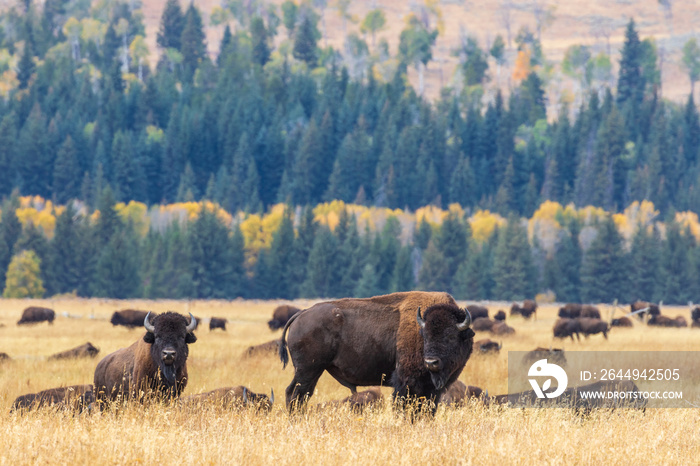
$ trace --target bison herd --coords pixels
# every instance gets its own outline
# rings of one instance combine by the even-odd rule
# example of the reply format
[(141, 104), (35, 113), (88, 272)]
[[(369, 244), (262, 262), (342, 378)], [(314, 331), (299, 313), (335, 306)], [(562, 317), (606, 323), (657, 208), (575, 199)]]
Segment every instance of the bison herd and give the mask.
[[(268, 325), (272, 331), (282, 329), (281, 337), (249, 348), (243, 354), (244, 359), (276, 354), (284, 368), (292, 361), (293, 376), (285, 392), (286, 405), (291, 412), (305, 408), (322, 374), (326, 372), (351, 392), (345, 399), (316, 405), (313, 410), (340, 404), (358, 412), (384, 399), (378, 386), (391, 386), (394, 405), (401, 409), (411, 405), (433, 414), (439, 403), (458, 405), (475, 398), (486, 404), (503, 404), (534, 397), (528, 392), (491, 397), (479, 387), (468, 386), (457, 380), (471, 356), (499, 353), (504, 342), (487, 339), (474, 340), (477, 331), (501, 337), (515, 333), (515, 329), (506, 323), (506, 313), (500, 309), (491, 320), (487, 307), (473, 304), (461, 309), (448, 293), (414, 291), (364, 298), (348, 298), (318, 303), (304, 310), (288, 305), (277, 306)], [(268, 412), (274, 402), (274, 395), (256, 394), (244, 386), (224, 387), (196, 395), (181, 396), (188, 382), (187, 361), (190, 347), (198, 340), (194, 333), (201, 321), (190, 313), (189, 318), (170, 311), (159, 314), (133, 309), (115, 311), (109, 321), (114, 325), (145, 329), (145, 333), (132, 344), (103, 357), (95, 368), (93, 384), (61, 387), (19, 396), (13, 404), (12, 410), (23, 410), (51, 405), (62, 406), (79, 412), (129, 400), (145, 403), (150, 399), (174, 401), (185, 408), (214, 403), (221, 406), (253, 406)], [(672, 318), (661, 314), (660, 305), (640, 301), (631, 304), (629, 314), (603, 321), (600, 310), (593, 305), (569, 303), (560, 308), (553, 329), (554, 338), (579, 338), (600, 334), (606, 339), (612, 327), (632, 327), (634, 319), (652, 326), (688, 327), (683, 316)], [(561, 348), (538, 347), (525, 355), (523, 364), (532, 364), (543, 359), (563, 366), (567, 362)], [(55, 311), (40, 307), (28, 307), (17, 325), (55, 321)], [(88, 343), (50, 356), (52, 360), (97, 356), (99, 349)], [(510, 317), (537, 318), (537, 304), (533, 299), (511, 305)], [(209, 322), (209, 330), (226, 330), (226, 319), (212, 317)], [(691, 310), (692, 327), (700, 327), (700, 306)], [(579, 392), (573, 391), (566, 396), (577, 398)], [(0, 361), (10, 357), (0, 353)], [(374, 387), (361, 391), (357, 387)]]

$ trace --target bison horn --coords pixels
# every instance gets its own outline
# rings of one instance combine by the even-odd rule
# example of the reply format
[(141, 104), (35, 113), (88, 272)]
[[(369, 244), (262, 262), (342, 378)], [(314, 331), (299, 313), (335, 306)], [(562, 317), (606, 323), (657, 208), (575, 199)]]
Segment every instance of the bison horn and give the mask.
[(189, 333), (196, 329), (197, 323), (196, 318), (190, 313), (189, 313), (191, 320), (189, 324), (187, 325), (186, 330)]
[(271, 387), (271, 392), (270, 403), (273, 404), (274, 404), (274, 391)]
[(502, 340), (499, 344), (498, 348), (499, 352), (502, 348)]
[(247, 392), (247, 388), (245, 386), (243, 389), (242, 400), (243, 398), (243, 404), (247, 404), (248, 402)]
[(151, 313), (150, 310), (144, 320), (144, 326), (148, 332), (153, 333), (154, 333), (155, 329), (155, 327), (151, 324), (149, 320), (150, 314)]
[(421, 328), (425, 328), (425, 321), (422, 319), (421, 314), (420, 306), (419, 305), (417, 312), (417, 321), (419, 325)]
[(470, 327), (472, 320), (469, 310), (465, 308), (464, 310), (466, 315), (464, 321), (460, 323), (456, 324), (459, 331), (463, 331), (468, 329)]

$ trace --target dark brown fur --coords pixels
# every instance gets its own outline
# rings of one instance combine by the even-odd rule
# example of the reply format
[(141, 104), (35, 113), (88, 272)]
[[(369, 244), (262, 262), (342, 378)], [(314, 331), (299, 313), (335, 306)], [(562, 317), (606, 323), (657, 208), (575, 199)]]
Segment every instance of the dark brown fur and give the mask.
[(494, 320), (499, 321), (505, 321), (506, 319), (506, 313), (502, 310), (500, 310), (495, 314), (494, 319)]
[(226, 327), (227, 319), (223, 318), (211, 317), (209, 325), (209, 330), (211, 331), (218, 328), (219, 329), (226, 331)]
[(593, 335), (598, 333), (602, 333), (605, 339), (607, 339), (607, 333), (609, 329), (608, 323), (600, 319), (588, 318), (580, 317), (582, 318), (576, 319), (579, 323), (581, 331), (587, 339), (588, 335)]
[(522, 315), (525, 319), (529, 319), (533, 314), (536, 314), (537, 308), (537, 303), (533, 300), (527, 299), (523, 301), (523, 305), (521, 306), (516, 303), (512, 304), (510, 312), (511, 316), (516, 315)]
[(487, 308), (483, 306), (472, 304), (473, 305), (468, 305), (467, 308), (469, 310), (470, 314), (474, 320), (478, 318), (487, 318), (489, 317), (488, 313), (489, 313)]
[(94, 357), (101, 351), (89, 342), (84, 344), (79, 346), (50, 356), (48, 359), (66, 359), (75, 358), (90, 357)]
[(11, 411), (20, 410), (30, 410), (48, 406), (58, 406), (80, 412), (81, 411), (88, 408), (94, 401), (93, 385), (73, 385), (71, 386), (54, 388), (41, 391), (37, 393), (33, 393), (22, 395), (16, 398), (12, 406)]
[(440, 402), (449, 405), (463, 405), (470, 399), (475, 399), (482, 398), (484, 395), (483, 391), (480, 387), (472, 386), (467, 386), (459, 380), (457, 380), (452, 384), (450, 385), (440, 398)]
[(579, 334), (581, 331), (580, 325), (577, 319), (565, 318), (559, 318), (555, 323), (553, 330), (553, 334), (555, 338), (562, 338), (571, 337), (572, 342), (574, 340), (573, 336), (576, 335), (577, 340), (581, 341)]
[[(653, 303), (642, 301), (636, 301), (630, 304), (630, 308), (631, 312), (635, 312), (649, 307), (647, 314), (652, 317), (657, 316), (661, 314), (659, 306)], [(644, 318), (645, 313), (638, 313), (640, 314), (635, 314), (640, 320)]]
[[(167, 312), (150, 319), (155, 328), (155, 333), (148, 332), (129, 347), (120, 349), (108, 355), (99, 362), (95, 371), (94, 382), (97, 400), (114, 400), (121, 396), (129, 398), (139, 395), (142, 391), (146, 393), (155, 392), (167, 398), (178, 397), (187, 384), (187, 370), (188, 344), (196, 342), (194, 333), (187, 333), (186, 328), (190, 319), (172, 312)], [(173, 365), (166, 365), (163, 361), (161, 354), (163, 350), (171, 348), (177, 352)]]
[(688, 326), (687, 321), (683, 316), (678, 316), (674, 319), (663, 315), (655, 315), (648, 321), (648, 325), (653, 326), (679, 328)]
[[(326, 371), (354, 393), (357, 386), (380, 385), (389, 381), (394, 389), (393, 398), (404, 401), (409, 397), (436, 401), (448, 385), (457, 379), (472, 351), (474, 332), (468, 328), (460, 332), (456, 326), (465, 320), (465, 312), (457, 307), (455, 301), (449, 294), (436, 292), (405, 292), (363, 299), (344, 299), (317, 304), (291, 318), (283, 332), (280, 348), (280, 358), (286, 366), (288, 360), (287, 344), (295, 367), (295, 376), (286, 391), (287, 406), (293, 409), (295, 405), (303, 404), (312, 393), (320, 376)], [(424, 329), (418, 324), (416, 315), (419, 308), (423, 310)], [(426, 360), (436, 360), (439, 367), (430, 372)], [(289, 330), (288, 343), (284, 337)]]
[(472, 328), (475, 331), (491, 331), (493, 326), (496, 322), (486, 317), (477, 318), (473, 321)]
[(581, 316), (582, 305), (578, 303), (568, 303), (559, 309), (558, 316), (562, 318), (577, 318)]
[(623, 316), (623, 317), (612, 319), (611, 323), (611, 327), (633, 327), (633, 325), (632, 320), (627, 317)]
[(3, 361), (9, 361), (13, 359), (6, 353), (2, 352), (0, 352), (0, 353), (0, 362)]
[(38, 323), (46, 321), (50, 324), (52, 324), (55, 318), (55, 314), (54, 310), (47, 308), (35, 306), (31, 306), (24, 309), (21, 318), (17, 323), (17, 325), (21, 325)]
[[(246, 406), (255, 407), (264, 411), (270, 411), (273, 405), (273, 400), (265, 394), (259, 394), (252, 392), (244, 386), (237, 386), (233, 387), (223, 387), (207, 392), (188, 396), (180, 399), (181, 405), (187, 406), (200, 407), (206, 404), (220, 406), (226, 408), (238, 407)], [(246, 393), (244, 398), (244, 388)]]
[(580, 317), (585, 318), (591, 318), (600, 319), (601, 315), (599, 310), (596, 306), (590, 305), (583, 305), (581, 309)]
[(334, 400), (316, 405), (316, 409), (322, 410), (334, 407), (338, 408), (342, 406), (347, 405), (351, 411), (358, 414), (364, 412), (368, 407), (380, 406), (384, 399), (380, 387), (372, 387), (372, 388), (354, 393), (347, 397), (341, 400)]
[(491, 329), (491, 333), (494, 335), (507, 335), (515, 333), (515, 328), (511, 327), (504, 322), (495, 322)]
[[(110, 320), (111, 324), (114, 326), (125, 326), (131, 328), (143, 327), (143, 323), (148, 311), (137, 310), (133, 309), (126, 309), (114, 312)], [(151, 318), (155, 317), (156, 313), (152, 313)]]
[(268, 321), (268, 325), (271, 330), (276, 330), (284, 327), (291, 317), (300, 312), (300, 309), (294, 306), (284, 304), (279, 306), (274, 309), (272, 319)]
[(482, 354), (489, 353), (498, 353), (500, 350), (502, 345), (497, 342), (493, 341), (489, 339), (482, 339), (474, 342), (474, 351)]

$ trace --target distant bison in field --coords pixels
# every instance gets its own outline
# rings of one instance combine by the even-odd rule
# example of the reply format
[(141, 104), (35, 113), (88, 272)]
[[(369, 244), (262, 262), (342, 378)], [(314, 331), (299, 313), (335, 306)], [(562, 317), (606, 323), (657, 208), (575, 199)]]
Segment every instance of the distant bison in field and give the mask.
[(473, 399), (484, 398), (488, 396), (488, 392), (484, 392), (480, 387), (468, 385), (468, 386), (459, 380), (452, 383), (440, 398), (440, 402), (449, 405), (464, 405), (468, 400)]
[(680, 328), (688, 326), (687, 321), (683, 316), (678, 316), (673, 319), (669, 317), (662, 315), (656, 315), (649, 319), (648, 325), (653, 326), (667, 327), (671, 327)]
[(494, 320), (499, 321), (505, 321), (506, 319), (506, 313), (502, 310), (500, 310), (495, 314), (494, 319)]
[[(695, 307), (691, 310), (691, 314), (692, 326), (695, 327), (700, 326), (700, 307)], [(698, 323), (698, 325), (695, 324)]]
[(316, 406), (316, 409), (322, 410), (332, 407), (339, 407), (347, 405), (352, 412), (359, 414), (369, 407), (378, 406), (384, 401), (384, 397), (379, 387), (373, 387), (366, 390), (356, 392), (341, 400), (335, 400), (323, 403)]
[(90, 357), (94, 357), (101, 351), (89, 342), (84, 344), (79, 346), (50, 356), (48, 359), (52, 360), (55, 359), (66, 359), (75, 358)]
[(576, 335), (577, 340), (581, 341), (579, 334), (581, 331), (580, 325), (577, 319), (567, 318), (559, 318), (555, 323), (553, 330), (553, 336), (556, 338), (562, 338), (570, 337), (573, 342), (574, 340), (573, 336)]
[(528, 300), (524, 300), (522, 306), (515, 303), (511, 306), (510, 315), (522, 315), (525, 319), (529, 319), (533, 314), (536, 314), (537, 308), (537, 303), (533, 300), (526, 299)]
[(551, 348), (538, 347), (527, 353), (523, 358), (523, 364), (527, 365), (531, 365), (542, 359), (547, 359), (547, 363), (553, 363), (564, 367), (567, 363), (564, 350), (560, 348)]
[(490, 332), (493, 326), (496, 322), (486, 317), (475, 318), (472, 324), (472, 329), (475, 331), (488, 331)]
[(200, 407), (204, 405), (212, 405), (227, 408), (231, 408), (237, 406), (250, 406), (265, 411), (270, 411), (274, 403), (274, 392), (271, 388), (271, 397), (264, 394), (258, 394), (250, 391), (247, 387), (240, 386), (234, 387), (225, 387), (212, 390), (208, 392), (192, 395), (179, 399), (180, 404), (184, 406), (195, 406)]
[(221, 330), (226, 331), (226, 327), (227, 319), (223, 318), (211, 317), (209, 325), (209, 330), (211, 331), (218, 328), (219, 329), (223, 329)]
[(564, 318), (580, 318), (578, 317), (596, 318), (600, 319), (601, 315), (599, 309), (595, 306), (587, 304), (568, 303), (559, 309), (558, 316)]
[(51, 309), (43, 307), (33, 306), (25, 308), (22, 314), (21, 318), (17, 323), (17, 325), (21, 325), (38, 323), (46, 321), (50, 324), (52, 324), (55, 318), (55, 311)]
[(515, 328), (511, 327), (504, 322), (496, 321), (491, 328), (491, 333), (494, 335), (509, 335), (515, 333)]
[(280, 339), (277, 339), (264, 343), (258, 345), (250, 346), (243, 352), (243, 357), (247, 358), (263, 356), (270, 356), (277, 355), (279, 351)]
[(144, 393), (154, 392), (167, 398), (179, 397), (188, 382), (187, 361), (189, 350), (188, 345), (196, 342), (197, 338), (192, 332), (197, 324), (191, 313), (189, 319), (179, 314), (169, 311), (150, 319), (148, 314), (142, 323), (147, 331), (144, 336), (130, 346), (109, 354), (99, 362), (95, 370), (94, 383), (96, 391), (96, 397), (99, 401), (114, 400), (121, 396), (128, 398)]
[(30, 410), (50, 406), (55, 406), (70, 409), (80, 412), (85, 409), (89, 409), (90, 405), (95, 402), (93, 389), (93, 385), (73, 385), (71, 386), (54, 388), (41, 391), (37, 393), (33, 393), (22, 395), (16, 398), (12, 406), (11, 411), (20, 410)]
[[(115, 311), (112, 315), (110, 321), (113, 326), (124, 326), (130, 328), (135, 328), (143, 326), (145, 317), (148, 313), (148, 311), (129, 309)], [(155, 317), (157, 314), (153, 313), (151, 317)]]
[(433, 414), (440, 396), (450, 384), (458, 378), (472, 352), (474, 333), (471, 328), (471, 317), (467, 309), (460, 309), (448, 293), (412, 291), (360, 299), (349, 298), (319, 303), (291, 318), (284, 328), (280, 345), (280, 358), (286, 367), (290, 354), (295, 367), (294, 377), (286, 390), (287, 406), (291, 409), (304, 404), (313, 393), (319, 378), (326, 370), (339, 382), (354, 393), (357, 386), (379, 385), (389, 380), (393, 388), (393, 399), (400, 404), (415, 400), (419, 410), (425, 407)]
[(489, 311), (486, 307), (479, 305), (473, 304), (467, 306), (467, 309), (474, 320), (478, 318), (488, 318)]
[(272, 319), (268, 321), (268, 325), (271, 330), (276, 330), (284, 327), (291, 317), (300, 312), (300, 309), (294, 306), (288, 305), (280, 305), (274, 309)]
[(624, 317), (616, 318), (612, 319), (611, 323), (611, 327), (633, 327), (633, 325), (632, 320), (627, 317), (622, 316)]
[[(640, 320), (644, 318), (645, 314), (649, 315), (652, 319), (656, 316), (661, 314), (659, 305), (652, 303), (644, 301), (636, 301), (630, 304), (630, 313), (635, 313)], [(643, 310), (646, 309), (646, 312), (637, 312)]]
[(4, 361), (8, 361), (13, 359), (6, 353), (2, 352), (0, 352), (0, 353), (0, 362)]
[(474, 342), (474, 351), (484, 354), (487, 353), (498, 353), (502, 347), (502, 343), (495, 342), (489, 339), (482, 339)]
[(609, 329), (608, 323), (600, 319), (592, 318), (582, 318), (577, 319), (579, 323), (580, 328), (580, 332), (583, 333), (586, 338), (591, 335), (602, 333), (605, 339), (607, 339), (607, 333)]

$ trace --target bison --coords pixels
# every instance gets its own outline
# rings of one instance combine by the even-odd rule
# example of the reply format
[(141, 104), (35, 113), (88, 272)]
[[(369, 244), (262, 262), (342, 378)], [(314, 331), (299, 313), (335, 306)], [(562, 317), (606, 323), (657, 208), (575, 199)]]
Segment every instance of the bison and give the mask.
[[(128, 309), (116, 311), (112, 314), (110, 321), (113, 326), (124, 326), (130, 328), (140, 327), (144, 324), (144, 320), (149, 312), (140, 310)], [(157, 314), (153, 314), (154, 318)]]
[(258, 345), (250, 346), (244, 351), (243, 356), (245, 358), (273, 355), (277, 355), (279, 351), (280, 339), (276, 339), (271, 341), (264, 343)]
[(209, 330), (211, 331), (218, 328), (219, 329), (226, 331), (226, 327), (227, 319), (223, 318), (211, 317), (209, 325)]
[(494, 320), (499, 321), (505, 321), (506, 319), (506, 313), (502, 310), (500, 310), (495, 314), (494, 319)]
[(467, 386), (459, 380), (457, 380), (452, 384), (450, 385), (440, 398), (440, 402), (447, 405), (459, 405), (463, 404), (470, 399), (476, 399), (488, 396), (488, 392), (484, 393), (480, 387), (472, 386)]
[(553, 363), (564, 367), (567, 363), (564, 350), (560, 348), (551, 348), (538, 347), (523, 356), (523, 365), (531, 365), (542, 359), (546, 359), (549, 363)]
[(577, 319), (580, 327), (580, 332), (583, 333), (586, 338), (590, 335), (593, 335), (598, 333), (602, 333), (605, 339), (607, 339), (607, 333), (609, 329), (608, 323), (600, 319), (590, 318), (582, 318)]
[(20, 410), (30, 410), (48, 406), (58, 406), (80, 412), (85, 409), (88, 409), (94, 402), (94, 393), (92, 385), (87, 384), (85, 385), (75, 385), (44, 390), (37, 393), (33, 393), (22, 395), (16, 398), (12, 406), (11, 411)]
[(580, 317), (581, 313), (582, 305), (577, 303), (568, 303), (561, 307), (558, 312), (558, 316), (562, 318), (576, 318)]
[(674, 327), (679, 328), (688, 326), (686, 319), (682, 316), (678, 316), (674, 319), (663, 315), (655, 315), (650, 318), (647, 324), (651, 326), (670, 327)]
[(6, 353), (2, 352), (0, 352), (0, 353), (0, 362), (5, 361), (9, 361), (13, 359)]
[(694, 307), (691, 311), (691, 319), (693, 323), (693, 326), (696, 326), (694, 322), (699, 322), (700, 324), (700, 307)]
[(316, 406), (316, 409), (322, 410), (332, 407), (348, 406), (351, 411), (358, 414), (362, 412), (367, 408), (379, 405), (383, 402), (384, 397), (381, 391), (380, 387), (372, 387), (372, 388), (354, 393), (347, 397), (341, 400), (335, 400), (323, 403)]
[(510, 315), (522, 315), (525, 319), (529, 319), (533, 314), (536, 314), (537, 308), (537, 303), (533, 300), (527, 299), (523, 301), (523, 305), (521, 306), (515, 303), (511, 306)]
[(632, 320), (631, 320), (627, 317), (622, 316), (624, 317), (616, 318), (612, 319), (611, 323), (611, 327), (633, 327), (633, 325)]
[(489, 318), (488, 312), (489, 312), (487, 308), (483, 306), (474, 304), (466, 306), (473, 320), (476, 320), (478, 318)]
[(299, 308), (289, 305), (280, 305), (274, 309), (272, 319), (268, 321), (268, 325), (271, 330), (276, 330), (284, 327), (291, 317), (300, 312)]
[(496, 322), (486, 317), (475, 318), (472, 325), (472, 329), (475, 331), (491, 331), (493, 326)]
[(51, 360), (60, 359), (66, 359), (88, 357), (94, 357), (101, 351), (89, 342), (86, 343), (71, 349), (58, 353), (52, 355), (47, 358)]
[(393, 399), (402, 405), (410, 399), (417, 401), (419, 410), (426, 401), (431, 412), (435, 412), (437, 401), (448, 386), (458, 378), (472, 352), (474, 332), (470, 327), (471, 317), (468, 311), (459, 308), (448, 293), (413, 291), (359, 299), (348, 298), (320, 303), (293, 316), (284, 327), (280, 345), (280, 358), (286, 368), (290, 353), (296, 372), (286, 391), (286, 403), (290, 410), (303, 405), (312, 394), (320, 376), (326, 371), (354, 394), (357, 386), (379, 385), (388, 380), (393, 388)]
[(579, 334), (581, 331), (580, 324), (577, 319), (565, 318), (559, 318), (555, 323), (553, 330), (553, 336), (556, 338), (562, 338), (570, 337), (573, 342), (574, 340), (573, 336), (576, 335), (577, 340), (581, 341)]
[(182, 406), (194, 406), (201, 407), (202, 405), (209, 404), (229, 408), (236, 406), (251, 406), (264, 411), (270, 411), (274, 403), (274, 392), (271, 388), (271, 393), (270, 397), (264, 394), (258, 394), (250, 391), (247, 387), (240, 386), (234, 387), (226, 387), (220, 388), (207, 392), (184, 397), (179, 400)]
[(187, 359), (189, 352), (188, 344), (196, 342), (196, 336), (192, 332), (197, 324), (195, 319), (190, 313), (190, 320), (179, 314), (170, 311), (159, 315), (150, 320), (148, 315), (144, 318), (143, 325), (147, 331), (144, 336), (131, 345), (108, 355), (99, 362), (95, 370), (94, 381), (98, 401), (114, 400), (121, 396), (128, 398), (133, 397), (141, 392), (152, 391), (168, 398), (178, 397), (187, 384)]
[(583, 305), (581, 309), (580, 316), (580, 317), (585, 318), (591, 318), (600, 319), (601, 315), (599, 310), (596, 306), (590, 305)]
[(491, 328), (491, 333), (495, 335), (507, 335), (515, 333), (515, 328), (511, 327), (504, 322), (495, 322)]
[(51, 309), (42, 307), (35, 306), (31, 306), (24, 309), (21, 318), (17, 323), (17, 325), (21, 325), (38, 323), (46, 321), (50, 324), (52, 324), (55, 318), (55, 311)]
[(489, 339), (482, 339), (474, 342), (474, 350), (479, 352), (483, 354), (488, 353), (498, 353), (502, 347), (502, 343), (498, 343)]
[[(659, 305), (653, 303), (642, 301), (636, 301), (630, 304), (630, 314), (636, 314), (639, 319), (642, 320), (646, 312), (652, 319), (656, 316), (661, 314)], [(639, 311), (647, 310), (644, 312), (639, 312)]]

